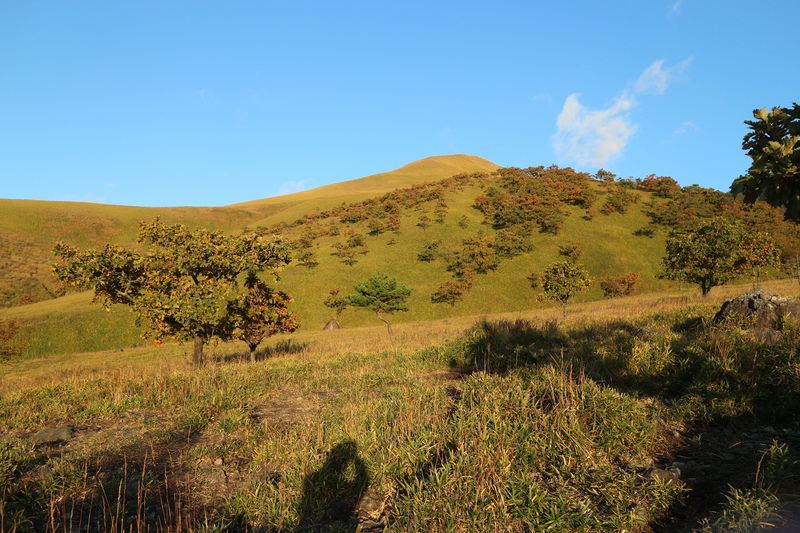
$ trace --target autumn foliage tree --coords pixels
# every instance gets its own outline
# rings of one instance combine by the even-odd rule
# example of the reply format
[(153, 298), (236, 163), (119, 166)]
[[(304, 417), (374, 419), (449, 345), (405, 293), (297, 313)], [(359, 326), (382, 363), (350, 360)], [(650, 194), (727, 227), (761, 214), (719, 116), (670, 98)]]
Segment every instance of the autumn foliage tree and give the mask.
[(552, 300), (562, 304), (562, 317), (566, 317), (567, 306), (574, 296), (588, 288), (593, 280), (585, 269), (574, 261), (568, 259), (556, 262), (539, 274), (533, 274), (528, 278), (531, 282), (531, 287), (535, 289), (542, 288), (543, 294), (538, 298)]
[(747, 236), (739, 246), (739, 257), (736, 264), (736, 269), (737, 273), (750, 276), (753, 281), (754, 286), (758, 284), (764, 271), (769, 268), (775, 268), (780, 265), (782, 257), (782, 252), (780, 248), (774, 241), (770, 235), (764, 232), (756, 232)]
[(297, 315), (292, 314), (288, 307), (292, 302), (291, 298), (283, 292), (272, 289), (258, 278), (253, 276), (246, 279), (244, 285), (247, 291), (236, 298), (228, 302), (227, 311), (233, 336), (245, 342), (249, 346), (251, 362), (255, 362), (257, 348), (266, 338), (281, 333), (292, 333), (297, 329), (298, 325)]
[[(63, 284), (94, 290), (94, 301), (109, 306), (113, 304), (129, 305), (141, 323), (147, 326), (146, 335), (159, 340), (166, 338), (193, 341), (193, 364), (203, 365), (203, 347), (213, 338), (228, 340), (236, 337), (237, 332), (257, 330), (270, 331), (270, 327), (289, 331), (288, 316), (279, 311), (288, 301), (285, 296), (267, 289), (258, 279), (265, 273), (276, 278), (290, 259), (286, 246), (279, 240), (267, 240), (255, 234), (229, 236), (205, 229), (191, 229), (181, 224), (167, 225), (157, 220), (140, 223), (139, 242), (148, 248), (145, 252), (134, 251), (110, 244), (99, 250), (83, 250), (61, 243), (55, 244), (54, 253), (59, 259), (53, 270)], [(247, 313), (258, 313), (258, 318), (243, 319), (240, 313), (232, 314), (232, 309), (263, 305), (263, 310), (247, 309)], [(277, 325), (269, 322), (279, 315), (284, 316)]]
[(747, 236), (746, 228), (739, 222), (720, 217), (716, 217), (695, 228), (674, 232), (666, 240), (666, 255), (662, 261), (663, 277), (670, 279), (699, 285), (704, 298), (713, 287), (727, 283), (736, 277), (741, 263), (741, 247)]

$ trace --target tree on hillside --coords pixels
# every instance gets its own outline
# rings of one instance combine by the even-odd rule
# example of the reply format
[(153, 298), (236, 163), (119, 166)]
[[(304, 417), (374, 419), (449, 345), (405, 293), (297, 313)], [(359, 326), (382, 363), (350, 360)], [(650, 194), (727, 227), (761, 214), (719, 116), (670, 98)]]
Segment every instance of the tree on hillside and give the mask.
[(390, 277), (381, 271), (376, 271), (370, 278), (353, 286), (356, 294), (347, 295), (344, 299), (344, 305), (363, 308), (375, 312), (378, 318), (386, 324), (388, 332), (392, 334), (391, 323), (382, 315), (391, 314), (397, 311), (408, 311), (407, 301), (414, 288), (401, 284), (395, 277)]
[(753, 202), (761, 198), (772, 205), (786, 207), (785, 218), (800, 223), (800, 106), (795, 102), (791, 108), (774, 107), (769, 113), (765, 108), (753, 110), (754, 120), (745, 121), (751, 131), (744, 136), (743, 146), (752, 162), (747, 174), (736, 179), (731, 186), (731, 192), (736, 195), (743, 194), (746, 202)]
[(544, 293), (539, 299), (547, 299), (562, 303), (562, 317), (566, 317), (567, 306), (574, 296), (588, 288), (593, 280), (582, 266), (569, 259), (556, 262), (539, 274), (533, 274), (528, 278), (531, 282), (531, 287), (537, 290), (540, 286)]
[(704, 298), (714, 286), (725, 284), (737, 276), (737, 266), (741, 261), (740, 247), (747, 237), (747, 231), (741, 223), (719, 217), (715, 217), (693, 229), (671, 233), (666, 242), (666, 255), (662, 261), (663, 277), (674, 280), (698, 284)]
[(263, 340), (271, 336), (281, 333), (292, 333), (298, 328), (297, 316), (289, 311), (288, 306), (293, 301), (284, 292), (274, 290), (256, 277), (248, 277), (244, 282), (247, 292), (228, 302), (227, 313), (230, 319), (233, 337), (244, 341), (250, 349), (250, 358), (252, 362), (256, 362), (256, 350)]
[(749, 275), (752, 279), (754, 288), (760, 282), (762, 273), (769, 268), (777, 268), (781, 263), (782, 255), (782, 251), (769, 234), (762, 232), (756, 232), (747, 236), (740, 245), (739, 250), (739, 256), (736, 267), (738, 273)]
[[(213, 337), (225, 340), (234, 338), (236, 328), (242, 329), (275, 327), (287, 330), (287, 324), (270, 324), (270, 310), (248, 324), (232, 316), (229, 305), (240, 306), (255, 305), (278, 293), (265, 292), (261, 283), (256, 281), (263, 272), (276, 278), (290, 258), (285, 245), (279, 241), (268, 241), (255, 234), (229, 236), (205, 229), (192, 230), (180, 224), (166, 225), (157, 220), (140, 223), (139, 242), (149, 249), (140, 253), (109, 244), (100, 250), (82, 250), (58, 242), (53, 250), (59, 261), (54, 267), (55, 274), (65, 284), (94, 290), (94, 300), (109, 306), (113, 304), (130, 305), (140, 323), (147, 324), (146, 335), (156, 339), (173, 338), (180, 340), (193, 340), (193, 364), (203, 365), (203, 348)], [(246, 284), (257, 288), (258, 294), (253, 294)], [(286, 303), (282, 296), (274, 304)], [(274, 309), (273, 304), (266, 304), (267, 309)]]

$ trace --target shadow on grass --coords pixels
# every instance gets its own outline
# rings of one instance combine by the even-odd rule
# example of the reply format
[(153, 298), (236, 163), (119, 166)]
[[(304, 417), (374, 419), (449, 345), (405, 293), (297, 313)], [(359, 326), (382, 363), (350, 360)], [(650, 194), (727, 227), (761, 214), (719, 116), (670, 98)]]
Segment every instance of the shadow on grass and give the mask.
[(302, 498), (300, 504), (300, 519), (297, 532), (318, 531), (357, 532), (359, 525), (356, 512), (359, 498), (369, 485), (369, 475), (366, 467), (358, 453), (357, 444), (350, 439), (336, 445), (328, 452), (325, 462), (318, 470), (307, 475), (304, 480)]
[(537, 323), (525, 320), (477, 323), (452, 353), (451, 366), (467, 365), (480, 372), (500, 374), (535, 366), (551, 365), (557, 368), (566, 368), (628, 396), (648, 400), (649, 405), (658, 406), (653, 415), (681, 421), (679, 431), (667, 423), (663, 428), (664, 449), (653, 451), (658, 469), (680, 472), (680, 482), (688, 489), (681, 503), (675, 505), (666, 516), (654, 518), (649, 525), (652, 532), (693, 531), (702, 526), (704, 519), (718, 519), (723, 508), (731, 506), (731, 492), (753, 490), (759, 479), (765, 449), (772, 442), (787, 446), (793, 455), (800, 458), (800, 429), (798, 423), (800, 404), (800, 325), (787, 324), (781, 344), (767, 346), (745, 333), (745, 323), (714, 324), (699, 311), (683, 310), (657, 318), (655, 326), (640, 329), (634, 318), (573, 327), (561, 327), (555, 322)]
[(296, 354), (302, 352), (309, 345), (306, 343), (298, 342), (292, 339), (278, 341), (275, 346), (269, 346), (259, 349), (254, 352), (240, 352), (217, 357), (218, 362), (224, 363), (246, 361), (260, 361), (280, 356)]

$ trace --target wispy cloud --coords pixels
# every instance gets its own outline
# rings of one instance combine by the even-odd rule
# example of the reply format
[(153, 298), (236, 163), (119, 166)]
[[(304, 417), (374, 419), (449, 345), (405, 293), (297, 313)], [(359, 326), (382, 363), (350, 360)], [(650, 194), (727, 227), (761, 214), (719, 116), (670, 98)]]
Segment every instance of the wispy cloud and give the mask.
[(600, 110), (591, 110), (579, 102), (579, 93), (569, 95), (557, 120), (558, 131), (553, 137), (553, 146), (559, 158), (571, 159), (582, 165), (603, 166), (620, 155), (636, 129), (629, 118), (628, 111), (637, 104), (635, 99), (626, 92), (608, 108)]
[[(625, 89), (606, 109), (593, 110), (581, 104), (577, 93), (569, 94), (557, 119), (557, 131), (552, 138), (552, 144), (559, 160), (573, 161), (580, 165), (603, 167), (623, 154), (638, 126), (631, 121), (630, 111), (639, 104), (635, 95), (664, 94), (667, 88), (689, 65), (693, 58), (689, 58), (672, 67), (665, 67), (663, 59), (656, 61), (646, 68), (629, 89)], [(684, 127), (688, 128), (690, 123), (685, 123)]]
[(697, 131), (698, 129), (697, 125), (692, 121), (684, 121), (680, 127), (673, 131), (673, 137), (677, 137), (685, 134), (691, 131)]
[(655, 94), (659, 95), (665, 92), (669, 84), (678, 79), (694, 59), (690, 57), (685, 60), (672, 67), (664, 67), (664, 61), (659, 59), (646, 68), (636, 81), (634, 85), (634, 91), (641, 94)]
[(550, 93), (546, 93), (542, 92), (544, 93), (538, 93), (532, 96), (531, 99), (533, 101), (544, 101), (548, 103), (552, 103), (552, 96)]
[(290, 180), (282, 183), (278, 190), (278, 196), (290, 194), (302, 191), (306, 189), (305, 180), (296, 181)]
[(668, 7), (670, 14), (678, 14), (681, 12), (682, 6), (684, 0), (677, 0), (676, 2), (670, 3)]

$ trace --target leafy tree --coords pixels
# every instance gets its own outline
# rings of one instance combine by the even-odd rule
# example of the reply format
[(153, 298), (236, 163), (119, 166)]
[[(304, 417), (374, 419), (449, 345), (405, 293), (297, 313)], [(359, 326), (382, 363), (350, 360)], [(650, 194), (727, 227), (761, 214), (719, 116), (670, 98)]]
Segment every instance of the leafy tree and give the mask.
[(748, 234), (742, 224), (736, 221), (727, 220), (721, 217), (715, 217), (693, 229), (672, 233), (666, 240), (666, 255), (662, 262), (663, 271), (662, 276), (669, 279), (699, 284), (704, 298), (713, 287), (724, 284), (737, 277), (737, 266), (741, 261), (741, 245)]
[(329, 290), (329, 294), (325, 299), (323, 303), (325, 306), (331, 308), (335, 310), (337, 316), (343, 312), (347, 305), (345, 302), (344, 297), (340, 295), (340, 288), (334, 288)]
[[(55, 274), (64, 284), (94, 290), (94, 301), (105, 305), (122, 304), (130, 306), (140, 322), (149, 326), (144, 335), (157, 339), (172, 338), (180, 340), (193, 340), (193, 364), (203, 365), (203, 347), (214, 337), (226, 340), (233, 338), (236, 325), (245, 325), (229, 315), (229, 304), (238, 300), (245, 291), (245, 282), (252, 284), (263, 272), (276, 277), (291, 259), (282, 241), (268, 241), (256, 234), (229, 236), (205, 229), (192, 230), (181, 224), (167, 225), (157, 220), (140, 223), (139, 242), (148, 246), (148, 251), (140, 253), (109, 244), (100, 250), (83, 250), (60, 243), (55, 244), (54, 253), (60, 260), (54, 267)], [(268, 321), (269, 317), (261, 317), (260, 321)]]
[(506, 228), (497, 231), (494, 247), (498, 256), (505, 258), (513, 258), (522, 254), (532, 251), (534, 247), (530, 240), (533, 229), (531, 223), (522, 223)]
[(744, 195), (744, 200), (751, 203), (761, 198), (772, 205), (786, 207), (785, 215), (787, 219), (800, 223), (800, 106), (795, 102), (791, 108), (774, 107), (769, 113), (765, 108), (753, 110), (754, 120), (745, 121), (751, 131), (744, 136), (743, 146), (752, 162), (747, 174), (736, 179), (731, 186), (731, 193)]
[(431, 303), (447, 303), (452, 307), (463, 298), (464, 290), (463, 284), (459, 282), (450, 280), (445, 282), (432, 293), (431, 298)]
[(356, 294), (347, 295), (344, 299), (344, 305), (363, 308), (375, 312), (376, 316), (387, 325), (388, 333), (392, 334), (391, 323), (382, 315), (391, 314), (397, 311), (408, 311), (407, 301), (414, 288), (401, 284), (395, 277), (390, 277), (381, 271), (376, 271), (370, 278), (353, 286)]
[(621, 186), (616, 186), (610, 193), (609, 191), (607, 202), (601, 207), (601, 212), (607, 215), (616, 212), (622, 214), (626, 213), (629, 205), (638, 201), (638, 197), (635, 192), (629, 190)]
[(422, 229), (424, 232), (430, 225), (430, 218), (425, 214), (424, 214), (419, 217), (418, 222), (416, 225)]
[(298, 328), (297, 316), (289, 312), (288, 305), (293, 301), (284, 292), (274, 290), (254, 276), (245, 280), (246, 293), (241, 295), (234, 300), (228, 302), (227, 313), (232, 322), (233, 336), (245, 342), (250, 350), (250, 358), (253, 363), (256, 359), (256, 349), (264, 339), (279, 333), (292, 333)]
[(610, 185), (614, 183), (617, 177), (613, 172), (607, 171), (603, 169), (599, 169), (594, 176), (595, 179), (602, 182), (606, 185)]
[(559, 254), (567, 258), (570, 262), (576, 263), (583, 256), (583, 251), (580, 244), (570, 241), (566, 241), (564, 245), (559, 245)]
[(448, 267), (449, 271), (454, 272), (457, 276), (467, 269), (471, 269), (477, 273), (485, 274), (496, 269), (500, 263), (500, 259), (495, 252), (495, 238), (492, 236), (484, 237), (473, 237), (462, 240), (462, 248), (452, 259), (451, 263)]
[(300, 251), (297, 256), (298, 263), (304, 266), (308, 269), (311, 269), (319, 265), (316, 253), (313, 249), (307, 248)]
[(600, 282), (600, 286), (604, 293), (604, 297), (609, 298), (615, 298), (623, 296), (627, 296), (633, 294), (641, 279), (636, 273), (628, 273), (623, 275), (610, 278)]
[(547, 299), (562, 303), (562, 317), (566, 317), (567, 305), (575, 295), (587, 289), (591, 284), (593, 280), (582, 266), (569, 259), (556, 262), (539, 275), (534, 274), (528, 278), (531, 282), (531, 287), (537, 289), (540, 285), (544, 293), (539, 299)]
[(427, 262), (432, 262), (436, 258), (436, 254), (441, 241), (436, 240), (427, 243), (423, 246), (422, 250), (418, 253), (417, 258), (418, 261)]
[(737, 273), (747, 274), (752, 278), (754, 286), (760, 282), (762, 272), (768, 268), (774, 268), (780, 266), (782, 252), (780, 248), (774, 241), (769, 234), (762, 232), (755, 232), (744, 239), (739, 248), (739, 258), (736, 265), (736, 269)]

